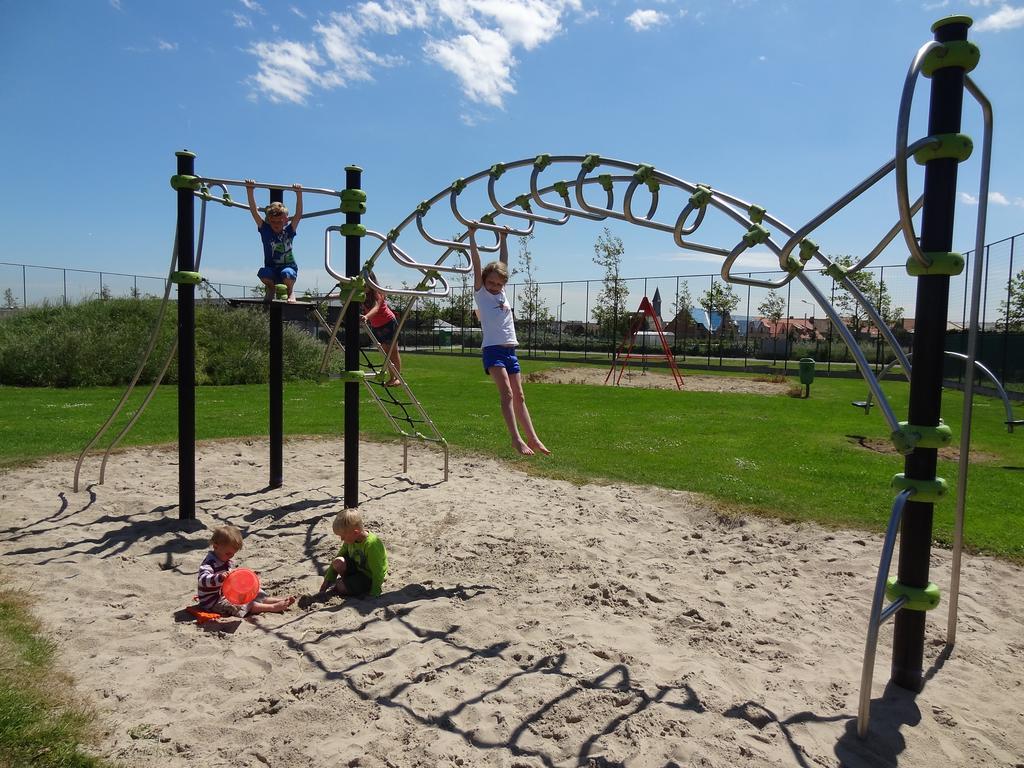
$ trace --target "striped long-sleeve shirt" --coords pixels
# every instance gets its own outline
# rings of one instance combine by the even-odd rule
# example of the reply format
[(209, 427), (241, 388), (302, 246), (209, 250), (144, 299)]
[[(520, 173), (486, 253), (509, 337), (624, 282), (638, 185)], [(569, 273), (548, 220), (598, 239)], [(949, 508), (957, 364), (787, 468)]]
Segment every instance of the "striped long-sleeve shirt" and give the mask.
[(237, 565), (233, 560), (225, 562), (216, 557), (214, 552), (210, 551), (199, 567), (197, 594), (200, 607), (211, 607), (218, 601), (221, 595), (221, 585), (225, 579), (230, 569)]

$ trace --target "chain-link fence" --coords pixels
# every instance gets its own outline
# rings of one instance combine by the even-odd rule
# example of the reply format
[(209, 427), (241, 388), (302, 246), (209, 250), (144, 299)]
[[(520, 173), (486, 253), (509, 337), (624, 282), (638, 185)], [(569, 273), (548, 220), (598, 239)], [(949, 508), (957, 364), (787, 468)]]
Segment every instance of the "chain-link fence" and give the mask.
[[(717, 273), (619, 279), (620, 304), (609, 304), (605, 280), (511, 283), (505, 289), (516, 312), (521, 357), (609, 362), (624, 340), (642, 298), (649, 297), (662, 321), (666, 341), (681, 365), (790, 370), (798, 358), (813, 357), (826, 370), (850, 368), (853, 358), (828, 318), (803, 285), (795, 279), (777, 291), (724, 283)], [(1024, 263), (1016, 242), (1024, 243), (1024, 233), (987, 245), (982, 296), (979, 359), (1005, 383), (1024, 384)], [(67, 304), (101, 297), (162, 295), (166, 278), (0, 262), (0, 307), (7, 309), (43, 304)], [(417, 300), (399, 339), (402, 349), (477, 355), (481, 336), (473, 308), (472, 285), (462, 281), (445, 300)], [(909, 350), (913, 341), (917, 280), (907, 274), (904, 263), (865, 268), (857, 285), (874, 304), (903, 347)], [(806, 276), (831, 303), (875, 366), (882, 367), (894, 357), (879, 332), (841, 286), (818, 270), (806, 270)], [(950, 281), (947, 349), (964, 351), (974, 253), (966, 253), (966, 269)], [(656, 332), (645, 326), (635, 337), (633, 351), (658, 355), (662, 346)], [(256, 288), (215, 282), (217, 293), (244, 297), (253, 296)], [(757, 280), (775, 281), (783, 276), (779, 271), (746, 273)], [(961, 378), (961, 364), (951, 361), (947, 376)], [(397, 312), (405, 308), (401, 296), (390, 299)]]

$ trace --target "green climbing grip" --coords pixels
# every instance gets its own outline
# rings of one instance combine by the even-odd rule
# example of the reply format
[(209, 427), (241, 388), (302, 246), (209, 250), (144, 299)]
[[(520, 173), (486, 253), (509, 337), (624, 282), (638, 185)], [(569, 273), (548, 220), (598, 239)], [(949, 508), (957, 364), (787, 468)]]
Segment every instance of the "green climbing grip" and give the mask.
[(712, 191), (709, 186), (697, 183), (695, 191), (690, 196), (689, 201), (692, 206), (696, 208), (704, 208), (712, 198)]
[(467, 185), (466, 181), (461, 178), (457, 178), (450, 186), (451, 190), (458, 194), (464, 190)]
[(200, 191), (202, 184), (198, 176), (176, 174), (171, 177), (170, 182), (172, 188), (176, 190), (185, 190)]
[(202, 281), (202, 277), (200, 273), (192, 271), (176, 271), (171, 274), (170, 277), (171, 282), (180, 285), (199, 285)]
[(756, 224), (761, 224), (763, 220), (767, 210), (763, 207), (752, 203), (748, 210), (748, 215), (751, 221)]
[(818, 249), (818, 245), (812, 240), (806, 238), (801, 241), (799, 246), (800, 260), (805, 263), (810, 260)]
[(344, 302), (354, 301), (353, 302), (361, 303), (366, 299), (365, 282), (362, 276), (358, 276), (350, 282), (344, 283), (338, 283), (339, 293), (339, 298)]
[(504, 173), (506, 169), (504, 163), (497, 163), (492, 165), (489, 172), (489, 176), (496, 180), (500, 178)]
[(891, 602), (901, 597), (905, 597), (907, 601), (903, 604), (902, 609), (917, 611), (928, 611), (938, 607), (941, 598), (939, 587), (931, 581), (926, 587), (911, 587), (898, 582), (897, 577), (891, 576), (886, 579), (886, 596)]
[(391, 242), (396, 242), (400, 235), (400, 229), (394, 228), (387, 233), (386, 239)]
[(422, 201), (415, 209), (418, 215), (422, 216), (429, 212), (431, 205), (428, 201)]
[(364, 237), (366, 234), (366, 227), (361, 224), (346, 223), (340, 226), (340, 231), (343, 236)]
[(918, 150), (914, 154), (915, 162), (919, 165), (925, 165), (932, 160), (950, 158), (962, 163), (971, 156), (973, 149), (973, 142), (970, 136), (960, 133), (952, 133), (950, 134), (940, 134), (929, 137), (934, 142)]
[(766, 228), (759, 224), (754, 224), (742, 237), (745, 244), (749, 247), (762, 243), (768, 240), (770, 236), (770, 232)]
[(611, 174), (602, 174), (597, 177), (600, 185), (602, 189), (608, 192), (612, 191), (614, 184)]
[(521, 207), (524, 211), (531, 212), (532, 210), (530, 206), (530, 196), (526, 194), (522, 194), (515, 198), (515, 204)]
[(941, 448), (950, 444), (953, 436), (951, 428), (943, 422), (936, 426), (928, 426), (912, 425), (904, 421), (900, 425), (900, 429), (891, 433), (890, 438), (895, 448), (900, 454), (907, 455), (913, 452), (914, 448)]
[(365, 379), (378, 375), (374, 372), (370, 372), (359, 370), (354, 370), (352, 371), (344, 371), (336, 374), (334, 378), (346, 382), (363, 382)]
[(848, 271), (844, 266), (834, 263), (826, 267), (822, 272), (836, 281), (841, 281), (846, 275)]
[(786, 259), (784, 264), (782, 265), (784, 270), (788, 273), (794, 275), (802, 271), (804, 267), (804, 263), (794, 256), (789, 254)]
[(936, 503), (943, 499), (948, 493), (948, 483), (942, 478), (937, 478), (933, 480), (920, 480), (908, 478), (902, 473), (897, 473), (892, 479), (890, 486), (898, 492), (909, 489), (913, 489), (914, 493), (909, 500), (915, 502)]
[(949, 67), (962, 67), (966, 74), (975, 69), (980, 60), (980, 49), (975, 43), (965, 41), (949, 41), (930, 50), (926, 55), (922, 63), (921, 72), (924, 77), (931, 78), (937, 70)]
[(581, 164), (583, 169), (588, 172), (593, 171), (601, 162), (600, 155), (591, 153), (585, 156)]
[(346, 189), (341, 191), (341, 203), (340, 210), (345, 213), (355, 213), (362, 214), (366, 213), (366, 204), (367, 196), (364, 190), (358, 189)]
[(962, 254), (954, 252), (925, 252), (924, 256), (929, 262), (928, 266), (923, 265), (912, 256), (908, 258), (906, 265), (908, 274), (915, 277), (940, 275), (953, 276), (958, 275), (963, 271), (965, 263)]
[(655, 168), (649, 164), (640, 164), (633, 176), (635, 180), (646, 185), (652, 194), (656, 192), (660, 189), (660, 183), (654, 178)]
[(496, 214), (493, 212), (482, 215), (484, 216), (479, 217), (481, 222), (489, 225), (494, 225), (495, 219)]
[(569, 200), (568, 182), (563, 180), (554, 183), (552, 187), (561, 198), (568, 204)]
[(544, 153), (539, 155), (538, 155), (534, 161), (534, 166), (538, 171), (542, 171), (548, 167), (552, 161), (549, 153)]
[(232, 206), (233, 200), (229, 192), (225, 192), (222, 197), (220, 201), (223, 205), (228, 206)]

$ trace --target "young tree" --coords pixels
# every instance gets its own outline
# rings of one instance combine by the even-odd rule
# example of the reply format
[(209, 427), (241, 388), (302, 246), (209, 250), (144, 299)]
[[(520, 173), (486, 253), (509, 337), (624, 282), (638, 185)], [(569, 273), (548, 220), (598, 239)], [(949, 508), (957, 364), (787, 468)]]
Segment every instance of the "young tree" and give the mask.
[(680, 322), (682, 325), (682, 334), (683, 338), (688, 337), (690, 328), (694, 325), (694, 321), (691, 312), (693, 305), (693, 300), (688, 283), (684, 281), (678, 289), (673, 305), (674, 318), (673, 319), (673, 332), (677, 341), (680, 337)]
[(8, 287), (4, 291), (4, 296), (3, 300), (5, 309), (14, 309), (18, 307), (17, 299), (14, 296), (12, 289)]
[[(850, 280), (875, 307), (888, 328), (892, 328), (901, 324), (903, 319), (903, 308), (895, 304), (885, 283), (878, 280), (873, 272), (862, 270), (848, 276)], [(862, 333), (869, 324), (868, 316), (864, 308), (841, 283), (837, 282), (834, 303), (841, 316), (845, 316), (847, 326), (856, 337)], [(855, 262), (850, 254), (834, 258), (835, 264), (848, 268)]]
[(533, 234), (519, 237), (518, 272), (524, 276), (523, 285), (517, 298), (516, 316), (518, 320), (527, 324), (528, 334), (531, 339), (537, 329), (549, 325), (554, 318), (541, 294), (540, 285), (536, 278), (536, 268), (530, 248), (530, 242), (533, 238)]
[(1000, 302), (999, 309), (1000, 315), (995, 326), (1000, 330), (1019, 331), (1024, 330), (1024, 270), (1022, 270), (1008, 280), (1007, 289), (1007, 299)]
[(731, 313), (739, 305), (740, 297), (735, 294), (732, 285), (717, 281), (712, 283), (711, 287), (700, 296), (698, 303), (709, 315), (714, 312), (721, 314), (722, 322), (719, 333), (720, 337), (732, 329), (732, 325), (727, 329), (726, 324)]
[[(778, 324), (783, 316), (785, 307), (785, 301), (782, 296), (777, 293), (773, 290), (770, 290), (763, 301), (758, 306), (758, 312), (766, 319), (772, 322), (773, 326), (773, 341), (777, 334), (777, 330)], [(776, 344), (772, 344), (773, 359), (772, 363), (775, 364), (776, 360)]]
[(621, 239), (612, 234), (606, 226), (594, 245), (594, 263), (604, 268), (605, 272), (601, 290), (596, 297), (592, 315), (602, 334), (611, 339), (616, 339), (627, 318), (626, 301), (629, 292), (628, 287), (620, 278), (620, 268), (624, 247)]

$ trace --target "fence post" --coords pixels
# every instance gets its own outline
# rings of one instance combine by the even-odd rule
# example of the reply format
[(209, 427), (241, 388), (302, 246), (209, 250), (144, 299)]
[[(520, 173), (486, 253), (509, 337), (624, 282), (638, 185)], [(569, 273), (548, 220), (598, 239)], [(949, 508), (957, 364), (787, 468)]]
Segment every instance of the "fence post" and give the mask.
[(22, 264), (23, 282), (23, 303), (22, 307), (27, 309), (27, 289), (26, 270), (26, 266)]
[(68, 302), (67, 297), (66, 268), (62, 269), (63, 283), (63, 306), (67, 306)]

